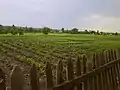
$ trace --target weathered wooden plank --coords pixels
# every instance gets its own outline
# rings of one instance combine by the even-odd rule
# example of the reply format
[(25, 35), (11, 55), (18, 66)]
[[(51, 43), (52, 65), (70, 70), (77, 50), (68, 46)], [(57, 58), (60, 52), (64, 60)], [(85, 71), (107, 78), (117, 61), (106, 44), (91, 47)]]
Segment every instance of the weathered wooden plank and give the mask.
[[(96, 73), (97, 81), (97, 90), (102, 90), (103, 86), (102, 85), (102, 72), (101, 72), (97, 74)], [(99, 52), (98, 54), (97, 52), (96, 57), (96, 66), (98, 69), (101, 65), (101, 58), (99, 57), (101, 57)]]
[[(93, 90), (97, 90), (97, 79), (96, 75), (91, 76), (93, 77), (93, 87), (92, 85), (93, 89)], [(94, 53), (93, 56), (93, 70), (97, 69), (96, 68), (96, 53)]]
[[(117, 78), (118, 76), (117, 68), (117, 64), (114, 64), (112, 67), (112, 74), (114, 82), (115, 87), (114, 85), (115, 89), (116, 90), (118, 90)], [(113, 62), (116, 58), (116, 54), (115, 51), (111, 49), (111, 56), (113, 58), (111, 58)]]
[(58, 62), (57, 69), (57, 85), (58, 85), (64, 82), (65, 80), (64, 81), (63, 68), (63, 64), (61, 60)]
[[(106, 83), (106, 79), (104, 77), (104, 72), (101, 72), (100, 75), (101, 86), (101, 90), (107, 90), (105, 89)], [(105, 64), (105, 61), (104, 52), (102, 52), (99, 54), (100, 66), (101, 66)]]
[[(73, 69), (74, 71), (73, 66), (73, 62), (71, 58), (71, 56), (68, 61), (67, 70), (67, 74), (68, 80), (73, 80), (74, 78), (74, 72)], [(69, 90), (74, 90), (74, 85), (72, 84), (69, 88)]]
[(15, 66), (12, 71), (11, 74), (11, 90), (24, 90), (24, 76), (21, 70), (18, 66)]
[[(83, 74), (86, 74), (87, 72), (87, 58), (84, 54), (83, 56)], [(88, 83), (87, 79), (89, 78), (85, 79), (84, 80), (83, 84), (84, 90), (88, 90)]]
[(48, 62), (47, 61), (46, 67), (46, 71), (47, 83), (47, 90), (52, 90), (53, 86), (53, 78), (52, 73), (51, 64)]
[(1, 68), (0, 69), (0, 90), (6, 90), (5, 79), (5, 74)]
[(68, 87), (72, 84), (74, 84), (75, 86), (76, 83), (84, 81), (84, 79), (89, 77), (92, 76), (93, 76), (98, 73), (105, 71), (105, 70), (110, 68), (112, 65), (120, 62), (120, 59), (117, 60), (113, 61), (112, 61), (108, 63), (107, 63), (104, 65), (98, 68), (93, 70), (93, 71), (86, 73), (88, 74), (83, 74), (83, 75), (76, 78), (74, 80), (68, 81), (62, 84), (58, 85), (54, 87), (54, 90), (58, 90), (58, 88), (59, 88), (63, 87), (61, 88)]
[[(109, 77), (110, 85), (109, 85), (111, 90), (114, 90), (114, 82), (112, 74), (112, 68), (110, 68), (114, 65), (110, 65), (112, 66), (108, 68), (108, 73)], [(107, 59), (109, 63), (110, 62), (112, 61), (111, 54), (110, 50), (107, 51), (108, 57)]]
[[(120, 90), (120, 61), (117, 66), (119, 67), (117, 69), (118, 73), (118, 84), (119, 90)], [(120, 48), (116, 50), (116, 55), (117, 53), (116, 57), (117, 55), (117, 59), (120, 59)]]
[[(81, 68), (81, 64), (80, 57), (78, 57), (76, 63), (76, 74), (77, 76), (81, 76), (81, 71), (82, 73)], [(82, 83), (78, 83), (77, 86), (77, 90), (82, 90)]]
[[(118, 90), (119, 90), (119, 85), (118, 80), (120, 80), (119, 76), (119, 72), (120, 73), (118, 69), (119, 69), (119, 64), (118, 63), (114, 65), (116, 66), (114, 67), (115, 71), (115, 78), (117, 85), (118, 86), (116, 86)], [(113, 59), (116, 60), (117, 58), (117, 51), (115, 50), (113, 50)]]
[[(114, 70), (113, 65), (115, 64), (111, 65), (111, 67), (109, 67), (109, 75), (110, 79), (109, 77), (110, 83), (110, 87), (111, 85), (112, 90), (115, 90), (116, 87), (115, 86), (116, 83), (114, 77), (114, 72), (113, 68)], [(113, 57), (111, 51), (111, 50), (108, 51), (108, 57), (109, 55), (108, 59), (110, 63), (113, 59)]]
[[(108, 90), (107, 86), (108, 87), (109, 87), (107, 77), (108, 79), (107, 74), (107, 70), (106, 70), (102, 72), (102, 84), (103, 88), (101, 89), (106, 90)], [(102, 52), (101, 54), (101, 58), (102, 62), (101, 65), (104, 65), (106, 61), (104, 60), (106, 59), (105, 56), (105, 52)]]
[(39, 80), (37, 74), (37, 72), (35, 64), (33, 64), (33, 65), (30, 72), (31, 84), (30, 82), (31, 86), (31, 89), (34, 90), (39, 90)]
[(117, 51), (115, 50), (113, 50), (114, 58), (114, 60), (118, 59), (117, 55)]
[[(112, 90), (111, 82), (110, 71), (109, 73), (109, 68), (106, 68), (104, 72), (105, 72), (106, 83), (107, 81), (106, 86), (107, 90)], [(104, 52), (105, 60), (105, 64), (109, 63), (109, 56), (108, 51), (106, 51)]]
[[(88, 90), (93, 90), (94, 83), (93, 82), (93, 78), (94, 80), (93, 76), (92, 76), (88, 78)], [(88, 63), (88, 72), (91, 71), (92, 71), (92, 63)]]
[[(117, 77), (115, 64), (113, 65), (112, 65), (110, 69), (111, 77), (113, 88), (115, 90), (119, 89), (117, 87), (117, 78), (115, 77)], [(112, 61), (114, 60), (114, 53), (112, 49), (109, 51), (109, 60)]]
[(87, 71), (87, 59), (86, 55), (83, 55), (83, 73), (84, 75)]
[(68, 73), (67, 72), (68, 78), (68, 80), (72, 80), (74, 77), (73, 64), (73, 63), (70, 57), (68, 61), (67, 71)]
[[(117, 63), (116, 66), (116, 70), (118, 75), (117, 78), (118, 89), (120, 90), (120, 63)], [(114, 49), (115, 59), (119, 59), (120, 57), (120, 53), (118, 48), (116, 51)]]

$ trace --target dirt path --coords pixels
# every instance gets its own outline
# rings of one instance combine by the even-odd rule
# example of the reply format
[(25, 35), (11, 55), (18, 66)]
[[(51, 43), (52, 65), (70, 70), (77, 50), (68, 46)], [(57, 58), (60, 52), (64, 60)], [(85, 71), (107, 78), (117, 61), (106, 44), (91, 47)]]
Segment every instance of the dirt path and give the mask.
[(16, 61), (14, 57), (11, 57), (7, 56), (6, 58), (6, 55), (0, 52), (0, 69), (1, 67), (4, 72), (6, 76), (6, 80), (7, 90), (10, 90), (10, 74), (14, 66), (16, 65), (21, 68), (21, 69), (23, 72), (25, 78), (25, 82), (26, 88), (25, 86), (26, 90), (30, 90), (29, 81), (30, 83), (29, 74), (29, 73), (31, 66), (25, 63), (21, 63), (21, 62), (17, 60)]

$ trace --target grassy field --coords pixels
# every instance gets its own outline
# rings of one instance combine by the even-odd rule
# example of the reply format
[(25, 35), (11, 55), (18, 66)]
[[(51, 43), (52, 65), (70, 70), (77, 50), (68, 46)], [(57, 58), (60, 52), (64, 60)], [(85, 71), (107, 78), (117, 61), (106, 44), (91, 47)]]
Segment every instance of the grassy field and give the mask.
[(57, 61), (60, 60), (66, 61), (69, 57), (70, 55), (74, 61), (78, 55), (86, 54), (90, 59), (93, 52), (97, 52), (108, 49), (113, 48), (119, 48), (120, 46), (120, 36), (110, 36), (92, 35), (80, 35), (62, 34), (51, 34), (47, 35), (39, 34), (28, 34), (21, 36), (3, 35), (0, 36), (0, 59), (2, 62), (6, 62), (2, 60), (4, 59), (8, 59), (11, 61), (9, 62), (6, 60), (6, 61), (8, 64), (12, 62), (16, 64), (16, 63), (20, 63), (16, 61), (20, 61), (21, 63), (25, 63), (29, 65), (31, 65), (31, 63), (35, 63), (41, 72), (42, 75), (44, 73), (45, 65), (46, 61), (50, 61), (52, 64), (56, 64)]

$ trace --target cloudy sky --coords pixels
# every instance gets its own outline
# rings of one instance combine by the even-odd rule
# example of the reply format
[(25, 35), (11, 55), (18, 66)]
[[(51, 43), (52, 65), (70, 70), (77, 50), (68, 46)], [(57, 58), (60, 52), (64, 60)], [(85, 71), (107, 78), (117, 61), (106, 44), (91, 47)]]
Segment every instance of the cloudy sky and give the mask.
[(107, 31), (119, 31), (120, 33), (120, 0), (0, 0), (0, 24), (5, 25), (11, 25), (13, 24), (23, 26), (27, 26), (40, 27), (47, 26), (53, 28), (63, 28), (61, 27), (68, 28), (72, 28), (76, 27), (81, 29), (81, 28), (106, 30)]

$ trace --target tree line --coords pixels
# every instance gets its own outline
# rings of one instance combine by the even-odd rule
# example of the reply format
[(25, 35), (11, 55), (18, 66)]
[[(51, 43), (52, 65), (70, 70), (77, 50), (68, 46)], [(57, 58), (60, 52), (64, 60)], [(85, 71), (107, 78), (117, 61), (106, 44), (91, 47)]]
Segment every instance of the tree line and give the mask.
[(88, 34), (103, 35), (119, 35), (119, 33), (117, 32), (114, 33), (104, 32), (97, 30), (96, 31), (92, 30), (84, 30), (82, 31), (76, 28), (70, 29), (72, 30), (67, 30), (63, 28), (61, 29), (52, 29), (48, 27), (39, 28), (27, 27), (28, 26), (24, 27), (19, 27), (14, 25), (10, 26), (6, 26), (0, 25), (0, 34), (6, 34), (19, 35), (23, 35), (25, 33), (42, 33), (48, 35), (46, 34), (53, 33), (62, 33), (77, 34)]

